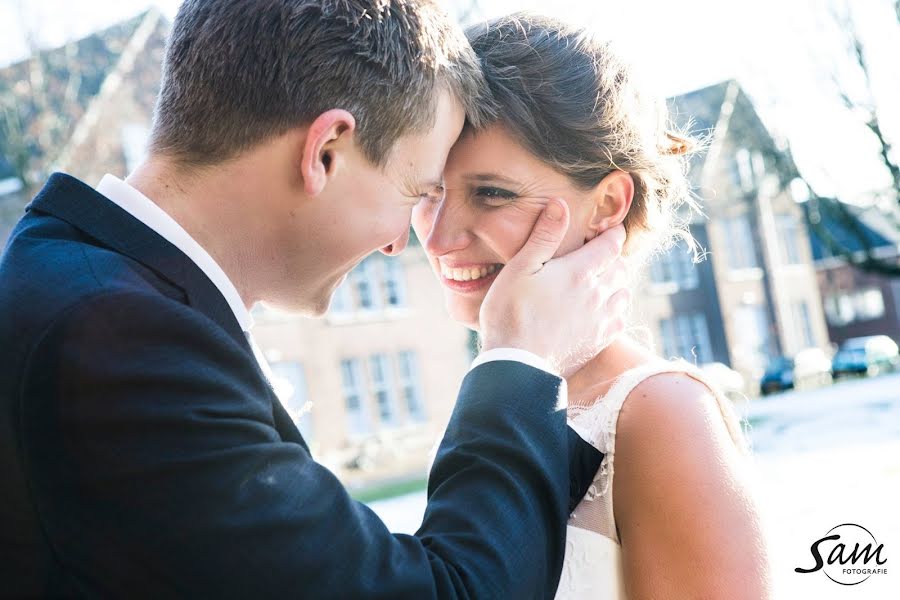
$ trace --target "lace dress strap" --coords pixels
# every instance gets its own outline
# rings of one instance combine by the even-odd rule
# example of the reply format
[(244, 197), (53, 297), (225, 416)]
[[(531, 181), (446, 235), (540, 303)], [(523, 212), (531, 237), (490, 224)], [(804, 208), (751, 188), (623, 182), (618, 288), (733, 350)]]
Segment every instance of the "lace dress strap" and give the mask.
[(613, 511), (613, 478), (615, 458), (615, 441), (618, 416), (626, 399), (636, 386), (647, 378), (658, 374), (672, 372), (684, 373), (703, 383), (712, 391), (733, 440), (739, 448), (746, 449), (745, 442), (738, 420), (730, 401), (716, 384), (709, 379), (699, 368), (683, 359), (665, 360), (659, 359), (626, 371), (618, 376), (606, 394), (590, 406), (570, 406), (568, 410), (569, 423), (579, 434), (604, 454), (604, 458), (592, 484), (584, 498), (570, 516), (569, 525), (597, 532), (619, 543), (619, 538)]

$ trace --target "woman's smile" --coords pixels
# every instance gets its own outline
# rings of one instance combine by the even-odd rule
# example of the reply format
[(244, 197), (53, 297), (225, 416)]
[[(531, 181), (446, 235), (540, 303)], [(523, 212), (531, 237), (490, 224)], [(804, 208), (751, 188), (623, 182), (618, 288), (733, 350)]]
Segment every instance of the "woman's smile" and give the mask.
[(487, 288), (496, 277), (503, 265), (499, 263), (488, 263), (450, 264), (438, 260), (438, 265), (441, 283), (450, 290), (457, 293), (473, 293)]

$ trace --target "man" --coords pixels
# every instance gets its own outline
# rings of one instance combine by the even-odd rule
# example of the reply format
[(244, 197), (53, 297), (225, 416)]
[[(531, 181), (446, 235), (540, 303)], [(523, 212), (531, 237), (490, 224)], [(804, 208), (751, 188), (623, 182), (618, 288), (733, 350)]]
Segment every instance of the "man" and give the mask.
[(583, 492), (601, 458), (568, 430), (557, 403), (566, 396), (562, 375), (598, 349), (619, 325), (615, 314), (605, 309), (621, 230), (552, 261), (568, 220), (565, 204), (551, 201), (524, 249), (499, 275), (483, 310), (484, 351), (462, 384), (455, 410), (431, 473), (426, 518), (417, 536), (392, 535), (368, 508), (352, 501), (333, 475), (316, 463), (270, 387), (252, 339), (249, 308), (260, 301), (317, 317), (326, 310), (332, 293), (351, 269), (375, 249), (394, 256), (406, 247), (411, 209), (422, 197), (440, 193), (442, 167), (467, 115), (477, 123), (484, 86), (471, 50), (447, 18), (427, 0), (186, 0), (176, 18), (167, 52), (148, 159), (124, 182), (108, 175), (95, 190), (67, 175), (53, 175), (15, 229), (0, 263), (0, 333), (5, 341), (0, 377), (2, 395), (0, 537), (3, 557), (0, 590), (11, 595), (400, 598), (458, 597), (515, 598), (552, 596), (559, 578), (569, 500)]

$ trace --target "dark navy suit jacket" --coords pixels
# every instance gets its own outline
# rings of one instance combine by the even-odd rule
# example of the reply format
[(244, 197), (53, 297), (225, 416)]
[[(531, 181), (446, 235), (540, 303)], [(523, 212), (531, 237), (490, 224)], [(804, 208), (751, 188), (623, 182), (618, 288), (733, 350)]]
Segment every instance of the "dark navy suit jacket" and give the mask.
[(269, 386), (229, 306), (211, 281), (177, 248), (88, 186), (69, 176), (54, 174), (13, 231), (0, 262), (0, 529), (0, 595), (68, 595), (98, 597), (516, 598), (552, 598), (560, 575), (567, 513), (584, 492), (602, 457), (566, 427), (563, 413), (554, 410), (561, 379), (523, 364), (504, 361), (483, 364), (467, 375), (430, 476), (425, 520), (416, 535), (392, 535), (369, 508), (352, 500), (335, 476), (312, 459), (306, 444)]

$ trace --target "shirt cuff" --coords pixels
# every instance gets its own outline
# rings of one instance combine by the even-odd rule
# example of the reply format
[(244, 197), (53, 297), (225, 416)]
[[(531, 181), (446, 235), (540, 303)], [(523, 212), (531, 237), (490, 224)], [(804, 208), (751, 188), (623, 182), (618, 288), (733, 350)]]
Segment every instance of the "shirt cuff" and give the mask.
[(496, 348), (480, 353), (474, 360), (471, 365), (470, 370), (482, 364), (493, 361), (503, 360), (520, 362), (554, 375), (559, 376), (559, 372), (553, 368), (547, 360), (537, 355), (525, 350), (510, 348)]

